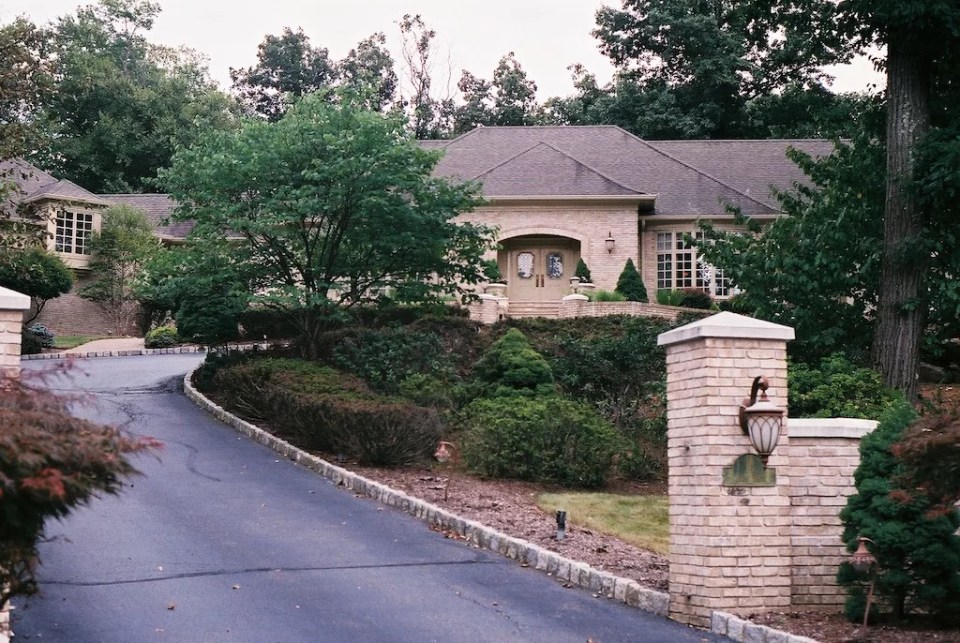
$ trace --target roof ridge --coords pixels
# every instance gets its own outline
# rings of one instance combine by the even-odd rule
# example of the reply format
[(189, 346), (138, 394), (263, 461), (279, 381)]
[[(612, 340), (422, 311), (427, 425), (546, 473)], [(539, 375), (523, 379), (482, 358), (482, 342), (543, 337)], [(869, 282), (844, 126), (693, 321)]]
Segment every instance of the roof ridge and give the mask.
[(624, 130), (625, 133), (656, 152), (692, 170), (697, 173), (743, 197), (769, 210), (774, 210), (771, 206), (749, 195), (721, 180), (708, 173), (703, 171), (689, 163), (678, 158), (658, 148), (651, 143), (644, 140), (629, 132)]
[(722, 142), (723, 143), (745, 143), (768, 142), (789, 142), (793, 141), (804, 142), (817, 142), (832, 143), (834, 139), (828, 138), (749, 138), (745, 139), (667, 139), (647, 142), (651, 144), (658, 143), (669, 143), (673, 144), (682, 143), (686, 144)]

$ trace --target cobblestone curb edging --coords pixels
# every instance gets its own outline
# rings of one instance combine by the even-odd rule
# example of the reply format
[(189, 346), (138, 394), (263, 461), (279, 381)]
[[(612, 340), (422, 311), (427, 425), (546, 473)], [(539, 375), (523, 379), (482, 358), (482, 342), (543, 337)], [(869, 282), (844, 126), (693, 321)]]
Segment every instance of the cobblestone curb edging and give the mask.
[(739, 643), (818, 643), (816, 640), (801, 636), (791, 634), (765, 626), (756, 624), (725, 612), (713, 611), (711, 621), (711, 632), (725, 636)]
[(340, 486), (389, 506), (395, 507), (424, 521), (434, 528), (453, 532), (475, 547), (495, 552), (553, 576), (557, 579), (658, 615), (668, 616), (669, 594), (642, 587), (638, 582), (595, 569), (584, 563), (568, 559), (527, 541), (509, 536), (474, 521), (468, 520), (439, 507), (351, 472), (310, 454), (235, 416), (203, 396), (191, 384), (192, 371), (184, 377), (184, 387), (187, 397), (200, 407), (243, 434), (270, 448), (279, 454), (329, 479)]
[(181, 346), (172, 348), (152, 349), (135, 349), (104, 351), (94, 351), (81, 353), (68, 350), (63, 352), (21, 355), (21, 361), (42, 360), (50, 360), (74, 358), (116, 357), (121, 356), (137, 356), (163, 354), (182, 354), (206, 352), (206, 348), (198, 346)]

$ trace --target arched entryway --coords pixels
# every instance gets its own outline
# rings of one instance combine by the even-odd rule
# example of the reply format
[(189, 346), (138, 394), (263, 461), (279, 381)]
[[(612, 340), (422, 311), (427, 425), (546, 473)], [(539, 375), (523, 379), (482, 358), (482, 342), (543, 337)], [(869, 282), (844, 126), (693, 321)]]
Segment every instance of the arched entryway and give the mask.
[(501, 242), (501, 249), (498, 253), (498, 262), (508, 284), (507, 295), (511, 301), (558, 301), (569, 292), (569, 283), (580, 255), (580, 241), (566, 237), (547, 235), (526, 235), (507, 239)]

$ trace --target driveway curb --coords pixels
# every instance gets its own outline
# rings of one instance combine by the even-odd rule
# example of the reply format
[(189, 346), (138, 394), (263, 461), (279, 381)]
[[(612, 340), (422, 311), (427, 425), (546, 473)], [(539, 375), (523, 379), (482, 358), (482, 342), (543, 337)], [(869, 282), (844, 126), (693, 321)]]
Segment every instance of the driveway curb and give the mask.
[[(309, 453), (230, 413), (201, 394), (193, 387), (191, 379), (195, 369), (184, 376), (185, 394), (198, 406), (241, 433), (270, 448), (279, 454), (331, 480), (339, 486), (388, 506), (395, 507), (425, 522), (433, 529), (454, 533), (473, 547), (489, 550), (545, 573), (560, 581), (592, 591), (596, 595), (620, 601), (627, 605), (669, 618), (669, 594), (644, 587), (635, 581), (595, 569), (585, 563), (566, 558), (528, 541), (510, 536), (342, 468)], [(712, 614), (710, 631), (740, 643), (819, 643), (813, 639), (795, 635), (757, 624), (728, 613), (716, 611)]]

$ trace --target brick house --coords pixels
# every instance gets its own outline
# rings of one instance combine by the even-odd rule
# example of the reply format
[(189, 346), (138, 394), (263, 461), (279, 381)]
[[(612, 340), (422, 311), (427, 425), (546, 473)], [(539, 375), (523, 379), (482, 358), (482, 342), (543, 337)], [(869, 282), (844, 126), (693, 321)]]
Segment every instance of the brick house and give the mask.
[[(650, 295), (659, 289), (700, 288), (719, 298), (729, 296), (731, 287), (720, 271), (705, 265), (684, 241), (685, 234), (696, 234), (696, 221), (707, 218), (721, 228), (734, 227), (729, 205), (760, 221), (782, 216), (771, 187), (786, 188), (806, 178), (785, 155), (789, 146), (817, 156), (831, 153), (832, 144), (826, 140), (644, 141), (615, 126), (547, 126), (543, 127), (481, 127), (449, 141), (420, 141), (422, 147), (445, 152), (434, 174), (457, 180), (480, 180), (486, 204), (461, 219), (498, 226), (499, 248), (488, 255), (496, 259), (507, 283), (509, 307), (519, 309), (526, 303), (559, 302), (568, 292), (575, 265), (581, 257), (588, 265), (596, 288), (612, 290), (628, 258), (634, 259)], [(50, 249), (59, 252), (76, 272), (81, 286), (88, 272), (89, 256), (86, 245), (91, 233), (99, 229), (101, 212), (111, 204), (125, 203), (143, 210), (156, 227), (156, 234), (166, 243), (181, 243), (191, 228), (187, 223), (160, 226), (176, 205), (169, 196), (160, 194), (122, 194), (96, 195), (68, 181), (60, 180), (21, 161), (15, 161), (29, 178), (19, 180), (22, 198), (47, 212)], [(47, 304), (39, 321), (64, 334), (101, 333), (110, 327), (97, 307), (72, 293)]]
[(789, 146), (817, 156), (831, 153), (833, 144), (824, 140), (644, 141), (615, 126), (480, 127), (453, 140), (423, 142), (425, 147), (445, 151), (435, 173), (450, 178), (481, 180), (487, 204), (462, 219), (499, 226), (498, 264), (507, 282), (510, 307), (523, 302), (559, 301), (569, 290), (569, 279), (579, 258), (587, 262), (596, 288), (613, 290), (628, 258), (633, 259), (651, 296), (658, 289), (700, 288), (719, 298), (730, 296), (730, 286), (720, 271), (703, 264), (683, 237), (697, 233), (696, 221), (707, 218), (719, 228), (734, 228), (730, 205), (758, 220), (772, 219), (782, 215), (771, 187), (788, 188), (795, 182), (806, 182), (803, 173), (785, 155)]

